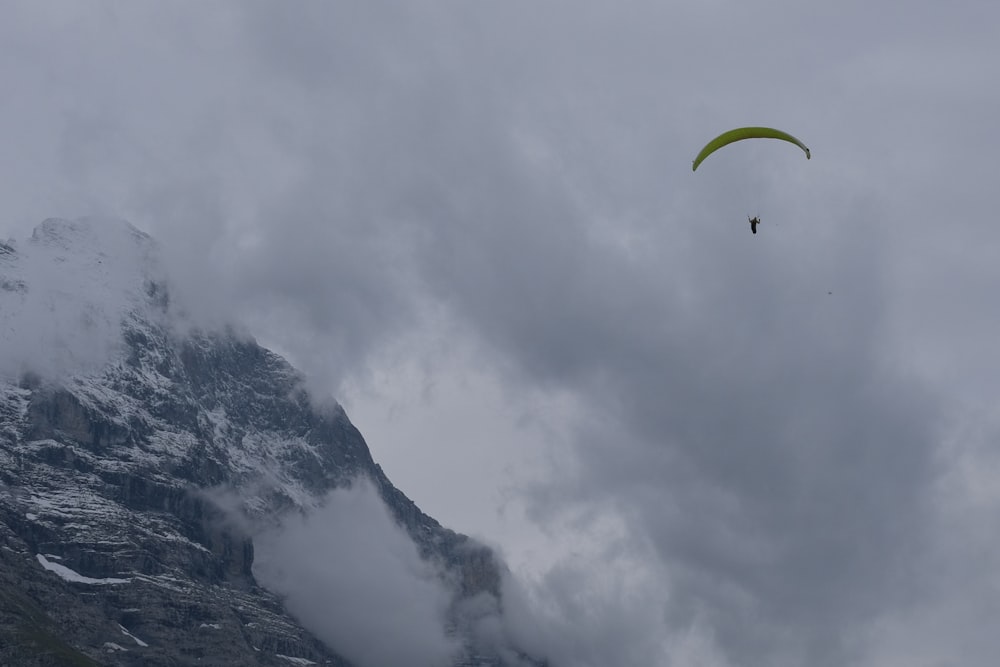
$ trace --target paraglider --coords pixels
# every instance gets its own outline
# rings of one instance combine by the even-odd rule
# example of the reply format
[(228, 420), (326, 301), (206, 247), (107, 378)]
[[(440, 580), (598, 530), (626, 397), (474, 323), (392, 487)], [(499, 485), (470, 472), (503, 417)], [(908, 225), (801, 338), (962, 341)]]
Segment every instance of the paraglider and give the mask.
[(796, 145), (805, 152), (807, 159), (811, 159), (810, 150), (799, 140), (793, 136), (783, 131), (765, 127), (742, 127), (725, 132), (709, 142), (698, 154), (694, 160), (692, 167), (693, 172), (710, 155), (719, 149), (733, 142), (755, 138), (768, 138), (782, 140)]
[[(711, 154), (728, 144), (746, 139), (763, 138), (777, 139), (794, 144), (804, 151), (807, 159), (811, 159), (811, 154), (809, 148), (795, 137), (781, 130), (764, 127), (742, 127), (725, 132), (713, 139), (701, 149), (693, 161), (692, 170), (697, 170), (698, 166)], [(760, 219), (756, 216), (752, 218), (748, 217), (752, 233), (756, 235)]]

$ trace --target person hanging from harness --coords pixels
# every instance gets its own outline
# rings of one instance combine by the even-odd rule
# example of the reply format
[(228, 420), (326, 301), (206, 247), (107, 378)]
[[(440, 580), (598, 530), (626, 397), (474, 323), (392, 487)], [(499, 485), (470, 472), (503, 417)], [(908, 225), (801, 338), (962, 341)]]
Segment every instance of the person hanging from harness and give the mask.
[(751, 230), (753, 234), (757, 234), (757, 226), (760, 222), (759, 218), (755, 216), (756, 217), (750, 218), (748, 215), (748, 220), (750, 224)]

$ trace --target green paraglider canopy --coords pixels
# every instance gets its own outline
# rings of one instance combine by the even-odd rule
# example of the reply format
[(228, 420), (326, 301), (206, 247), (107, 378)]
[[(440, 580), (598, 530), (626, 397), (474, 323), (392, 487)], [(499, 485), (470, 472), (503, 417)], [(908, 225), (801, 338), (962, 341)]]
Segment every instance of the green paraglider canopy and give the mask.
[(805, 152), (807, 159), (811, 159), (810, 150), (799, 140), (793, 136), (780, 130), (764, 127), (746, 127), (730, 130), (720, 135), (708, 143), (698, 154), (693, 162), (692, 171), (696, 170), (702, 161), (715, 151), (731, 143), (745, 139), (758, 138), (765, 138), (778, 139), (792, 143), (798, 146)]

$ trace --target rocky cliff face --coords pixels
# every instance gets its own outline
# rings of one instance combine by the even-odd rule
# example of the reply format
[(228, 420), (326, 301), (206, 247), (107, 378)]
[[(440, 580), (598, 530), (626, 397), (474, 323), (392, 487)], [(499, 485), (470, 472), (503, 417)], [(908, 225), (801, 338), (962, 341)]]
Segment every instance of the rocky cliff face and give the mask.
[[(369, 479), (424, 558), (436, 564), (453, 592), (453, 608), (479, 594), (499, 598), (501, 567), (488, 549), (441, 526), (396, 489), (374, 462), (362, 437), (338, 404), (319, 405), (304, 391), (301, 376), (281, 358), (234, 331), (180, 331), (171, 320), (169, 291), (143, 258), (125, 280), (105, 267), (112, 262), (91, 222), (46, 221), (37, 231), (28, 252), (54, 259), (51, 270), (67, 270), (87, 292), (46, 297), (49, 310), (74, 309), (74, 316), (60, 323), (96, 340), (114, 330), (118, 337), (99, 364), (80, 364), (67, 374), (34, 372), (26, 366), (0, 380), (0, 665), (349, 665), (347, 660), (312, 636), (253, 575), (253, 536), (215, 501), (219, 488), (239, 500), (239, 513), (250, 521), (265, 522), (315, 507), (328, 492), (361, 476)], [(35, 286), (22, 251), (10, 243), (0, 245), (0, 322), (10, 346), (26, 346), (25, 314), (37, 309)], [(57, 345), (65, 337), (64, 360), (80, 361), (74, 330), (41, 333), (38, 345)], [(469, 637), (460, 664), (504, 664), (495, 648), (477, 647)], [(119, 221), (115, 234), (128, 236), (129, 256), (148, 256), (153, 243), (142, 233)], [(119, 293), (103, 300), (79, 302), (102, 290)], [(463, 620), (454, 617), (452, 631), (463, 634)]]

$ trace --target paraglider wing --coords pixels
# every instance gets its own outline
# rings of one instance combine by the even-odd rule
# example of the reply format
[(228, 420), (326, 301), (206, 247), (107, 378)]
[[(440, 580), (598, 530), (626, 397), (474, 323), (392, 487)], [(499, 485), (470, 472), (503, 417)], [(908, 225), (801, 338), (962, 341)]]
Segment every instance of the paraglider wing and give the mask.
[(734, 142), (746, 139), (757, 138), (769, 138), (783, 140), (797, 145), (805, 152), (807, 159), (811, 159), (810, 150), (799, 140), (793, 136), (780, 130), (764, 127), (745, 127), (728, 131), (720, 135), (711, 141), (699, 152), (693, 163), (692, 170), (696, 170), (700, 164), (704, 160), (711, 154), (720, 148)]

